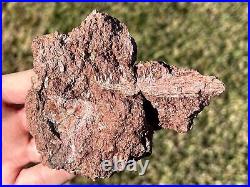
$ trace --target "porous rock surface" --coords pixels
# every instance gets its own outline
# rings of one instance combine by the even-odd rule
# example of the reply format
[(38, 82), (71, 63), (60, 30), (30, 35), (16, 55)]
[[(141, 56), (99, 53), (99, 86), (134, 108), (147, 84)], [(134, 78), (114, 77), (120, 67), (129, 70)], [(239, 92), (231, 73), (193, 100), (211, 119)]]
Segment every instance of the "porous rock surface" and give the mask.
[(66, 35), (57, 33), (37, 37), (33, 40), (32, 47), (34, 62), (34, 69), (36, 76), (32, 78), (33, 85), (26, 98), (26, 108), (27, 118), (31, 134), (35, 139), (38, 151), (41, 155), (43, 164), (56, 169), (64, 169), (69, 172), (89, 177), (93, 179), (109, 177), (114, 171), (104, 171), (101, 165), (102, 160), (112, 160), (115, 156), (120, 159), (127, 160), (133, 159), (137, 160), (151, 153), (152, 145), (152, 137), (155, 130), (162, 128), (173, 129), (179, 132), (187, 132), (191, 127), (193, 118), (207, 105), (213, 96), (218, 95), (224, 91), (224, 84), (212, 76), (203, 76), (196, 71), (179, 68), (156, 61), (141, 63), (135, 66), (136, 56), (136, 43), (129, 33), (127, 27), (116, 19), (104, 13), (94, 11), (76, 28)]
[(146, 63), (137, 65), (137, 84), (139, 89), (143, 95), (150, 103), (157, 112), (155, 113), (158, 117), (158, 126), (168, 129), (172, 129), (178, 132), (186, 132), (192, 128), (193, 120), (196, 116), (204, 107), (208, 105), (211, 98), (222, 93), (224, 90), (224, 84), (215, 77), (213, 76), (204, 76), (194, 70), (191, 70), (168, 65), (163, 62), (147, 62)]

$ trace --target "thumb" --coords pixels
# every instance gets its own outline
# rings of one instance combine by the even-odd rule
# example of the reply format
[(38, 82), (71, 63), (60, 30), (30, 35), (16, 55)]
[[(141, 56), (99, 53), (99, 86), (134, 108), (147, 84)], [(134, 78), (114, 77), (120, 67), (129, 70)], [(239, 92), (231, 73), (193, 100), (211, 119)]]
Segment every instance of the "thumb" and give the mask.
[(9, 104), (22, 104), (25, 102), (25, 98), (29, 89), (30, 89), (32, 84), (31, 81), (31, 77), (36, 74), (34, 72), (31, 68), (31, 70), (23, 71), (21, 72), (4, 75), (2, 75), (2, 101)]

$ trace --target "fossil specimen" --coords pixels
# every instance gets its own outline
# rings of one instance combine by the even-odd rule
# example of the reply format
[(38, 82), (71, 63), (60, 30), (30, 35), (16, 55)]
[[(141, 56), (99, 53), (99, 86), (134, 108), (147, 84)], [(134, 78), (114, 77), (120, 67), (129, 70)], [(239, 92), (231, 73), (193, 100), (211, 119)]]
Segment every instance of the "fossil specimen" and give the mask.
[(151, 153), (152, 145), (152, 137), (155, 130), (162, 128), (171, 129), (181, 132), (186, 132), (191, 128), (193, 119), (209, 102), (212, 97), (221, 94), (224, 90), (224, 85), (214, 76), (203, 76), (196, 71), (170, 66), (162, 62), (155, 61), (136, 64), (136, 43), (129, 33), (127, 27), (116, 19), (104, 13), (100, 13), (93, 11), (79, 26), (67, 34), (55, 33), (38, 37), (33, 40), (32, 46), (34, 61), (34, 70), (36, 75), (33, 79), (33, 85), (27, 96), (26, 103), (26, 109), (28, 122), (31, 133), (35, 139), (38, 150), (42, 157), (42, 162), (52, 168), (63, 169), (69, 172), (89, 177), (93, 179), (109, 177), (114, 171), (104, 171), (100, 164), (104, 160), (111, 160), (114, 156), (124, 160), (133, 159), (137, 160)]

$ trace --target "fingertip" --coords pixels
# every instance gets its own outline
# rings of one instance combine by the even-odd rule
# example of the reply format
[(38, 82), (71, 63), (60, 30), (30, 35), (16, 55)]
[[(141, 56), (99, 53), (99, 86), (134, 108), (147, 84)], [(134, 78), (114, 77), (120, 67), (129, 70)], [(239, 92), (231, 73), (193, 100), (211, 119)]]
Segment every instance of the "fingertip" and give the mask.
[(25, 102), (25, 98), (29, 89), (30, 89), (32, 84), (31, 79), (31, 77), (35, 75), (35, 74), (32, 68), (31, 70), (24, 71), (10, 74), (2, 75), (2, 98), (3, 102), (9, 103), (12, 104), (22, 104)]
[(17, 179), (17, 184), (62, 184), (70, 180), (75, 176), (67, 172), (63, 170), (61, 170), (51, 169), (46, 166), (43, 166), (41, 163), (30, 168), (23, 170), (20, 173)]
[(27, 147), (27, 150), (29, 162), (32, 162), (37, 163), (41, 162), (41, 156), (38, 151), (36, 147), (35, 141), (34, 138), (32, 138), (29, 143)]

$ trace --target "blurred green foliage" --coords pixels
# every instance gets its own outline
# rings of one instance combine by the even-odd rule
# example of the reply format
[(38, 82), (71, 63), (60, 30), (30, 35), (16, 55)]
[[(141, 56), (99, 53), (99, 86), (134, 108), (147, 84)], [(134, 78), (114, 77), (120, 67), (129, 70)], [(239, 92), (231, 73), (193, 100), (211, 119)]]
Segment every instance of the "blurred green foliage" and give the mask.
[[(170, 130), (161, 130), (155, 134), (153, 152), (150, 158), (149, 168), (144, 176), (140, 176), (136, 173), (122, 173), (116, 174), (109, 179), (95, 181), (99, 183), (116, 183), (129, 184), (138, 183), (142, 184), (149, 183), (188, 183), (192, 184), (201, 183), (217, 184), (226, 183), (247, 183), (247, 148), (248, 142), (247, 121), (248, 70), (248, 49), (247, 44), (248, 36), (247, 31), (248, 27), (247, 4), (240, 3), (137, 3), (9, 3), (3, 5), (3, 74), (24, 70), (32, 67), (31, 41), (35, 36), (50, 33), (55, 31), (66, 32), (79, 25), (82, 20), (94, 9), (108, 13), (127, 24), (131, 34), (135, 38), (138, 48), (138, 60), (163, 60), (171, 64), (193, 68), (204, 74), (216, 75), (226, 84), (226, 92), (211, 103), (199, 116), (192, 131), (186, 134), (178, 134)], [(95, 183), (88, 179), (78, 176), (72, 183)]]

